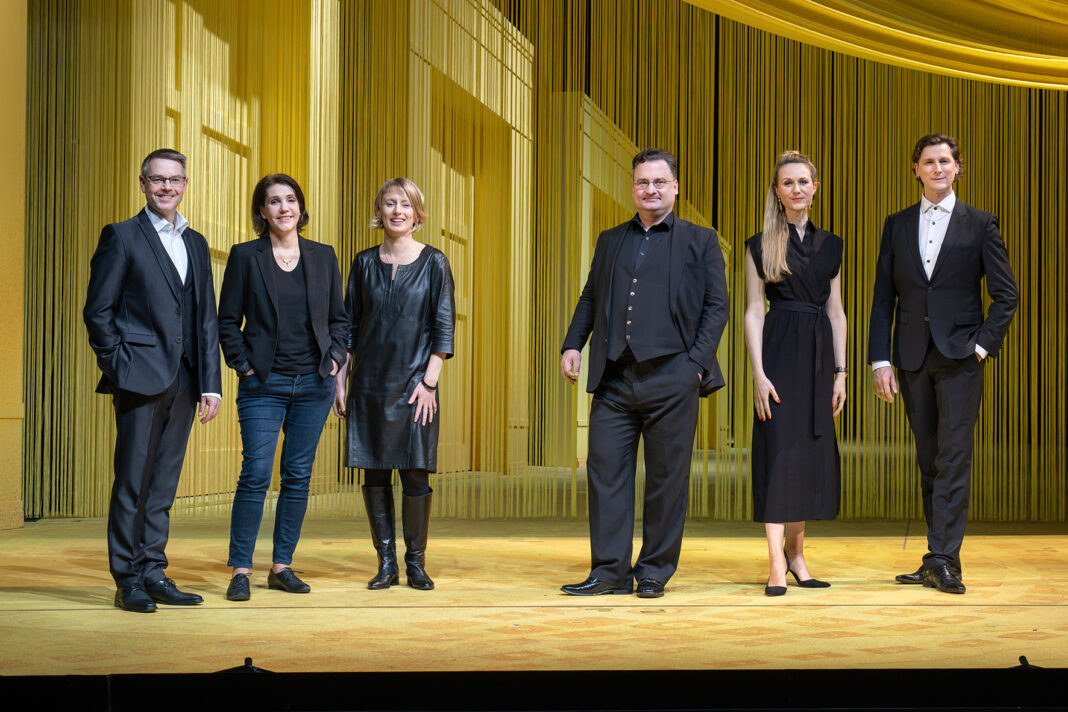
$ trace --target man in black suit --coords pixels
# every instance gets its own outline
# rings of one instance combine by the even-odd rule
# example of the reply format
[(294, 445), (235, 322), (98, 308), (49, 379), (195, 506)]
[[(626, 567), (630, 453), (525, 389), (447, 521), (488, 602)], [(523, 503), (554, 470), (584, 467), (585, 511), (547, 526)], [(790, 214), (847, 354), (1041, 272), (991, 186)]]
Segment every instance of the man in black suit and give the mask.
[[(686, 511), (689, 474), (699, 399), (725, 385), (715, 355), (729, 313), (723, 256), (715, 231), (677, 218), (672, 212), (679, 188), (675, 158), (668, 152), (648, 148), (633, 158), (633, 198), (638, 212), (632, 220), (600, 233), (590, 271), (563, 344), (560, 368), (568, 383), (576, 383), (580, 368), (580, 350), (590, 337), (590, 362), (586, 389), (594, 395), (589, 424), (588, 480), (592, 570), (585, 582), (561, 587), (571, 595), (630, 594), (636, 579), (638, 597), (659, 597), (677, 567)], [(635, 565), (631, 565), (636, 454), (640, 436), (644, 438), (645, 468), (643, 543)]]
[(130, 220), (105, 226), (94, 254), (83, 315), (102, 376), (96, 392), (111, 394), (116, 415), (115, 479), (111, 495), (108, 524), (109, 569), (117, 585), (115, 605), (127, 611), (154, 612), (157, 604), (194, 605), (203, 602), (201, 596), (180, 591), (164, 572), (168, 563), (164, 552), (169, 532), (169, 511), (174, 501), (194, 412), (206, 423), (217, 415), (221, 382), (216, 308), (208, 246), (203, 236), (190, 228), (177, 209), (187, 187), (184, 155), (164, 148), (150, 153), (142, 163), (139, 181), (147, 206)]
[[(897, 368), (907, 415), (915, 439), (929, 550), (917, 572), (896, 576), (898, 582), (936, 588), (942, 592), (963, 594), (960, 554), (968, 512), (973, 435), (981, 398), (985, 358), (997, 355), (1017, 305), (1018, 292), (995, 216), (958, 201), (952, 188), (963, 167), (957, 140), (943, 134), (931, 134), (917, 141), (912, 158), (914, 175), (924, 188), (920, 202), (886, 218), (877, 266), (869, 334), (869, 360), (872, 364), (874, 391), (879, 398), (892, 403), (899, 387), (892, 366)], [(984, 318), (982, 284), (984, 279), (992, 303)]]

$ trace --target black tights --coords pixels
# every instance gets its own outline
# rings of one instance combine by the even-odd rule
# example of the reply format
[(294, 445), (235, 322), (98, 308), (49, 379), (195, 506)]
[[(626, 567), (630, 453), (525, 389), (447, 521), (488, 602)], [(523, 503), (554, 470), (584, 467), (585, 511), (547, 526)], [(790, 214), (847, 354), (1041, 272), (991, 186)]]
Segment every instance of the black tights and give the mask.
[[(430, 492), (427, 469), (419, 468), (413, 469), (399, 469), (403, 494), (407, 496), (423, 496)], [(392, 485), (392, 469), (364, 469), (364, 486), (373, 487), (385, 487)]]

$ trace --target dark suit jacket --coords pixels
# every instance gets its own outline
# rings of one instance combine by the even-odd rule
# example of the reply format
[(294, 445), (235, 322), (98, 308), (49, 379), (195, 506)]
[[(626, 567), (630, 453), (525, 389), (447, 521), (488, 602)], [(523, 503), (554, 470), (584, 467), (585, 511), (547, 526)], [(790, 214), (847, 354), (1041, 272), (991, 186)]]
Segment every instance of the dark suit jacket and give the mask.
[[(719, 341), (728, 318), (728, 297), (723, 256), (714, 230), (695, 225), (676, 216), (673, 229), (667, 245), (662, 248), (670, 250), (669, 300), (671, 305), (670, 317), (686, 344), (689, 358), (702, 369), (701, 395), (706, 396), (722, 387), (724, 382), (716, 356)], [(580, 350), (590, 337), (589, 369), (587, 388), (592, 394), (599, 385), (606, 365), (614, 265), (627, 232), (629, 221), (601, 233), (597, 242), (588, 278), (577, 305), (562, 348)]]
[[(183, 354), (182, 286), (176, 270), (144, 208), (137, 216), (125, 221), (104, 226), (90, 265), (90, 276), (83, 316), (102, 376), (96, 392), (111, 393), (117, 388), (145, 395), (156, 395), (166, 390), (175, 379)], [(216, 306), (208, 245), (201, 234), (188, 227), (183, 233), (195, 296), (195, 323), (198, 353), (195, 390), (199, 393), (221, 393), (221, 383)]]
[[(1017, 305), (1018, 293), (996, 217), (964, 203), (957, 198), (935, 266), (929, 280), (923, 267), (919, 247), (920, 203), (915, 204), (886, 218), (877, 265), (873, 303), (870, 316), (868, 362), (889, 361), (905, 371), (916, 371), (922, 366), (930, 338), (943, 356), (958, 359), (973, 355), (976, 343), (994, 357), (999, 350)], [(984, 278), (992, 302), (984, 319), (982, 285)]]
[[(278, 319), (278, 297), (274, 279), (270, 237), (264, 237), (232, 246), (225, 271), (219, 305), (219, 331), (222, 348), (227, 364), (242, 375), (252, 368), (261, 379), (265, 379), (272, 369), (277, 341)], [(318, 372), (324, 379), (332, 370), (331, 358), (342, 366), (346, 357), (345, 343), (348, 318), (342, 295), (340, 271), (334, 249), (330, 246), (298, 237), (298, 245), (308, 287), (307, 302), (312, 328), (321, 356)]]

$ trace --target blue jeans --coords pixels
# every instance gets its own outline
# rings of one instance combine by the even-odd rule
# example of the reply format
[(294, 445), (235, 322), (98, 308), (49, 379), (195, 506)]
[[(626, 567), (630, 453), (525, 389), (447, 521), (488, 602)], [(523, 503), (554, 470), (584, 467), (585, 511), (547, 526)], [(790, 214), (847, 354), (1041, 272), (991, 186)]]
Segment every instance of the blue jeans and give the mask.
[(318, 442), (333, 401), (335, 386), (333, 376), (323, 379), (316, 373), (294, 377), (270, 373), (264, 383), (256, 374), (242, 377), (239, 384), (237, 402), (243, 449), (243, 461), (232, 509), (229, 566), (251, 568), (256, 539), (262, 518), (265, 495), (271, 481), (276, 447), (280, 431), (285, 433), (280, 461), (280, 490), (275, 515), (273, 563), (290, 565), (306, 511), (310, 479)]

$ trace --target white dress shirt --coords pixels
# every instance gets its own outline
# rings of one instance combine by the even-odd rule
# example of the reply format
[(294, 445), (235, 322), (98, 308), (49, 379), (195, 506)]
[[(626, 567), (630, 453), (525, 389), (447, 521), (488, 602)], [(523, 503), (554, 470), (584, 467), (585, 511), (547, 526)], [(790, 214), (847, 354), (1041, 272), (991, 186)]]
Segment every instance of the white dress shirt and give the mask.
[[(921, 196), (919, 226), (919, 252), (926, 275), (930, 280), (942, 247), (956, 200), (955, 193), (951, 192), (938, 203), (934, 203), (925, 196)], [(890, 361), (879, 361), (872, 364), (872, 370), (890, 366)], [(985, 358), (988, 352), (976, 343), (975, 351), (981, 358)]]

